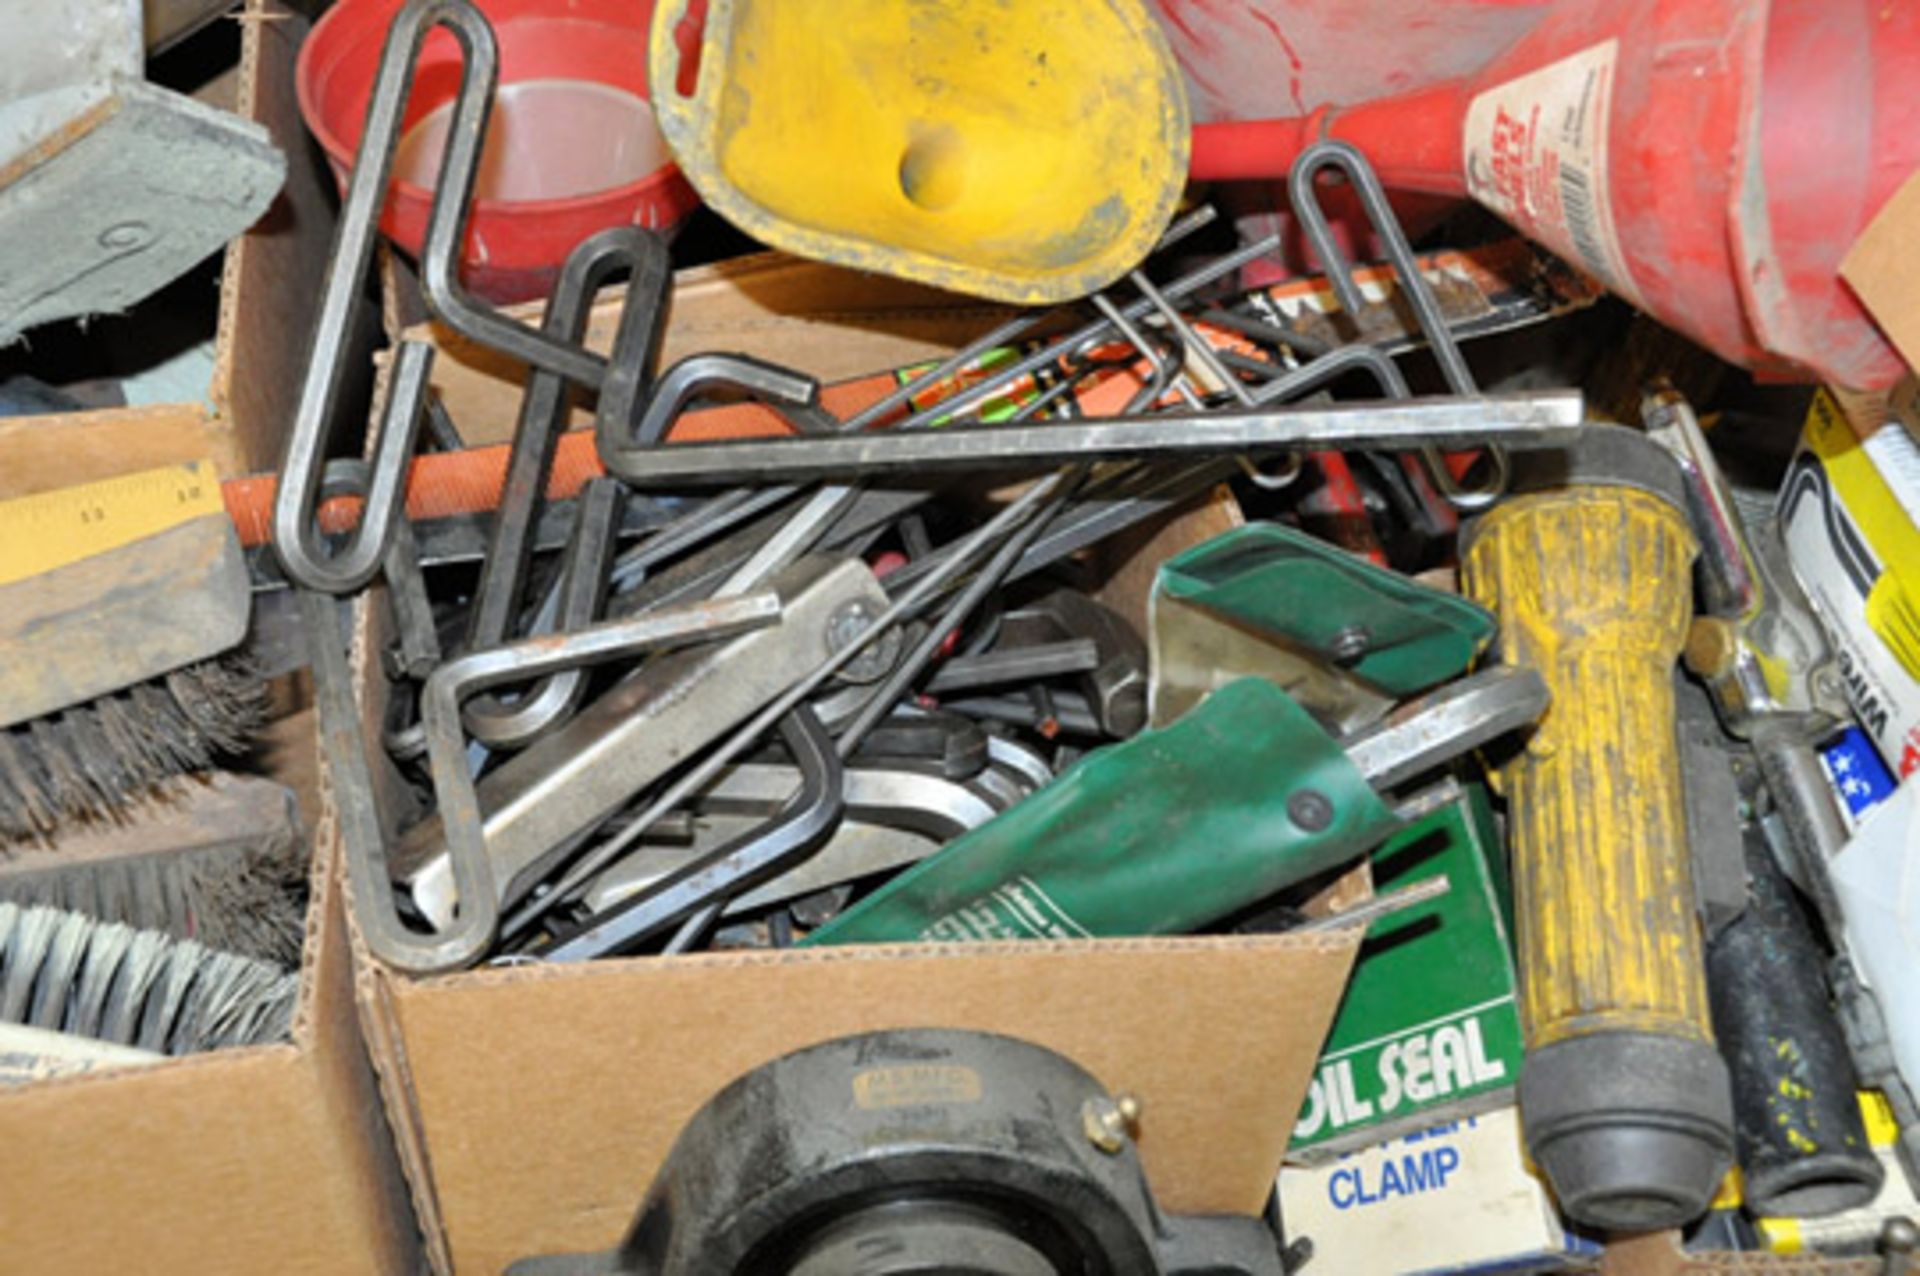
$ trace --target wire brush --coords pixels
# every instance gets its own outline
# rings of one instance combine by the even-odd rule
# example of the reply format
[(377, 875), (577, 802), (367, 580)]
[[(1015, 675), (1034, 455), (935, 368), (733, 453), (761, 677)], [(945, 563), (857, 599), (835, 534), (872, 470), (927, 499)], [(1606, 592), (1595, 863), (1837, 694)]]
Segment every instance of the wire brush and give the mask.
[(174, 1055), (281, 1040), (288, 1037), (299, 984), (298, 974), (251, 958), (210, 949), (196, 943), (54, 909), (0, 904), (0, 1019)]
[(266, 720), (267, 687), (244, 658), (226, 654), (0, 731), (0, 842), (45, 838), (65, 821), (113, 818), (128, 802), (175, 775), (208, 770), (219, 757), (245, 753)]
[[(210, 832), (190, 817), (181, 826), (165, 817), (141, 822), (138, 837), (116, 832), (103, 845), (87, 838), (12, 854), (0, 849), (0, 901), (80, 912), (97, 919), (197, 940), (211, 947), (282, 964), (297, 963), (303, 941), (309, 855), (291, 794), (268, 781), (225, 776), (214, 790), (245, 795), (247, 820), (236, 819)], [(185, 794), (187, 811), (202, 792)]]

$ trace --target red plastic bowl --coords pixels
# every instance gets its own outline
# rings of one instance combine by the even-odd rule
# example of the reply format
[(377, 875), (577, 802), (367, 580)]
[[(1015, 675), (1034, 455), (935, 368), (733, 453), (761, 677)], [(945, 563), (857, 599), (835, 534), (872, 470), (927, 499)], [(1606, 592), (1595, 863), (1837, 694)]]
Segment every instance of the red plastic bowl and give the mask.
[[(624, 184), (553, 199), (475, 199), (461, 271), (467, 286), (492, 301), (504, 303), (547, 296), (566, 256), (583, 238), (611, 226), (636, 223), (670, 235), (700, 201), (677, 168), (670, 161)], [(476, 0), (495, 32), (499, 49), (501, 90), (530, 81), (580, 81), (603, 84), (647, 100), (647, 51), (653, 0)], [(296, 87), (300, 109), (344, 187), (363, 131), (365, 111), (391, 20), (404, 0), (341, 0), (315, 26), (298, 54)], [(428, 36), (403, 121), (403, 134), (456, 95), (461, 69), (459, 47), (448, 31), (435, 30)], [(406, 251), (417, 254), (425, 235), (431, 191), (396, 176), (382, 218), (382, 230)], [(561, 128), (551, 142), (557, 148), (596, 137)], [(500, 129), (503, 108), (497, 101), (489, 136)]]

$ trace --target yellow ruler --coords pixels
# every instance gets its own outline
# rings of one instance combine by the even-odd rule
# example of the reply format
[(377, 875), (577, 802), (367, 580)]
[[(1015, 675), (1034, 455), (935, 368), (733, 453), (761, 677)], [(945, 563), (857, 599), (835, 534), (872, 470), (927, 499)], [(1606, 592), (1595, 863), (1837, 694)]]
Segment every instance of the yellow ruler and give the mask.
[(219, 479), (212, 463), (204, 461), (166, 467), (0, 502), (0, 584), (13, 583), (163, 532), (193, 518), (225, 511)]

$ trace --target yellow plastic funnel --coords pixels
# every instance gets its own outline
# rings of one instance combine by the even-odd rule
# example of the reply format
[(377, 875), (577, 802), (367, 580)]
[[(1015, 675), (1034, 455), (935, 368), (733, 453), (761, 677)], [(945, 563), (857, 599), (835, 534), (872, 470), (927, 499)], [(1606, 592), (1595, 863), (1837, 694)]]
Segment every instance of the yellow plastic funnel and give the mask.
[(706, 201), (750, 235), (793, 253), (1005, 301), (1041, 304), (1081, 296), (1116, 279), (1146, 255), (1170, 219), (1187, 171), (1189, 123), (1181, 78), (1161, 35), (1139, 0), (708, 0), (702, 28), (699, 0), (664, 0), (654, 14), (650, 74), (657, 120), (683, 171)]

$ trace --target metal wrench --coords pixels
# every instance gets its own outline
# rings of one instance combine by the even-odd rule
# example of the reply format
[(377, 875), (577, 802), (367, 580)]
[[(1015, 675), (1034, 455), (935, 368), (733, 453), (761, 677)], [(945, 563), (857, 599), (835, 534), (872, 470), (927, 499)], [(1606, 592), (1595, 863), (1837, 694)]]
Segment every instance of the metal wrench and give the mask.
[[(510, 905), (521, 899), (549, 871), (552, 860), (569, 854), (611, 816), (802, 678), (834, 650), (833, 619), (849, 606), (881, 610), (886, 600), (869, 568), (857, 561), (822, 555), (803, 560), (769, 581), (783, 608), (776, 624), (691, 650), (655, 658), (596, 698), (565, 725), (487, 773), (477, 786), (483, 840), (498, 901)], [(400, 868), (420, 911), (432, 920), (446, 918), (466, 898), (455, 891), (446, 824), (429, 819), (402, 837)], [(656, 608), (631, 618), (641, 624), (670, 608)]]
[(642, 616), (604, 623), (564, 636), (535, 638), (468, 654), (440, 666), (422, 688), (420, 715), (426, 729), (430, 769), (459, 909), (446, 927), (432, 937), (416, 936), (396, 960), (383, 954), (383, 958), (416, 973), (457, 969), (478, 960), (492, 944), (498, 918), (498, 900), (476, 791), (468, 769), (460, 710), (465, 697), (493, 687), (561, 670), (739, 633), (774, 623), (780, 618), (780, 598), (770, 590), (758, 594), (660, 609)]
[[(510, 638), (520, 607), (532, 549), (532, 534), (540, 513), (560, 435), (565, 429), (571, 387), (558, 373), (536, 366), (529, 370), (484, 565), (470, 607), (468, 648), (492, 647)], [(547, 306), (542, 331), (554, 340), (576, 344), (582, 339), (598, 291), (620, 273), (630, 277), (629, 298), (647, 294), (649, 276), (667, 277), (665, 254), (654, 237), (624, 226), (590, 236), (569, 254)]]
[(668, 876), (591, 919), (586, 925), (533, 950), (533, 954), (554, 961), (584, 960), (628, 951), (686, 919), (717, 917), (728, 898), (776, 875), (807, 854), (831, 831), (841, 812), (842, 766), (829, 737), (809, 710), (802, 706), (791, 709), (778, 726), (803, 780), (800, 790), (777, 817), (755, 832)]

